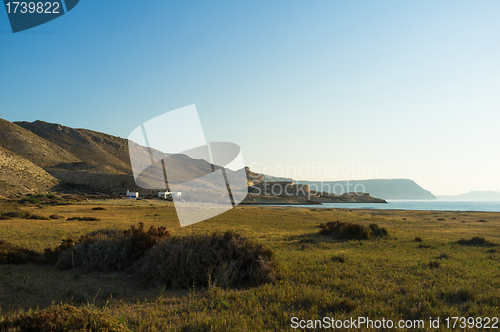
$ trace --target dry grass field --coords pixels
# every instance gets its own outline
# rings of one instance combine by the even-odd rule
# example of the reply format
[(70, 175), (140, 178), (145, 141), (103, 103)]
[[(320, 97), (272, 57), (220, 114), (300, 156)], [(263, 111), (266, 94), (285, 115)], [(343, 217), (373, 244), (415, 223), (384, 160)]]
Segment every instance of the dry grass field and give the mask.
[[(0, 239), (41, 252), (45, 247), (56, 247), (65, 237), (76, 239), (88, 232), (106, 228), (126, 229), (141, 222), (147, 226), (165, 226), (173, 236), (232, 230), (273, 250), (282, 274), (280, 281), (255, 287), (226, 288), (193, 286), (188, 289), (172, 289), (165, 287), (148, 288), (138, 284), (130, 272), (87, 272), (77, 269), (62, 271), (52, 265), (0, 265), (0, 322), (22, 313), (34, 313), (58, 304), (67, 304), (104, 314), (126, 330), (141, 331), (291, 331), (291, 319), (321, 319), (326, 316), (341, 319), (368, 317), (372, 319), (413, 320), (424, 319), (427, 323), (430, 317), (500, 317), (500, 213), (447, 212), (373, 210), (339, 210), (314, 207), (306, 208), (245, 206), (236, 208), (215, 218), (181, 229), (172, 203), (150, 200), (134, 201), (118, 200), (98, 201), (89, 200), (68, 205), (45, 206), (23, 205), (18, 209), (41, 216), (60, 215), (64, 218), (45, 220), (16, 218), (0, 220)], [(339, 240), (319, 233), (319, 225), (336, 220), (367, 225), (375, 223), (389, 231), (388, 237), (363, 240)], [(73, 217), (96, 217), (98, 221), (66, 220)], [(483, 237), (485, 241), (468, 241), (475, 237)]]

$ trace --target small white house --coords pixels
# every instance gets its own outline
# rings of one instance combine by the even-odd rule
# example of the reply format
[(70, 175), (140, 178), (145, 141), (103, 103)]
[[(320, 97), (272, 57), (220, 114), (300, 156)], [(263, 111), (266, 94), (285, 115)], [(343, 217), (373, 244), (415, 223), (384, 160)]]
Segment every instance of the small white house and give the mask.
[(181, 197), (182, 193), (180, 192), (158, 192), (158, 197), (162, 199), (164, 199), (176, 197)]
[(170, 197), (171, 197), (171, 193), (169, 192), (158, 192), (158, 198), (162, 199), (166, 199)]
[(131, 192), (128, 190), (127, 189), (126, 198), (129, 199), (137, 199), (139, 197), (139, 193), (137, 192)]

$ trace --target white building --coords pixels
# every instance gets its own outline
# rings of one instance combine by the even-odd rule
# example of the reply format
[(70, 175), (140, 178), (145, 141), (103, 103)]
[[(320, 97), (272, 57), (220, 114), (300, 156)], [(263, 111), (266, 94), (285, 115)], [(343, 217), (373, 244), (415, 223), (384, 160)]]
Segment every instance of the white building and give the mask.
[(129, 192), (129, 190), (127, 190), (126, 197), (128, 199), (137, 199), (139, 197), (139, 193), (137, 192)]
[(164, 199), (176, 197), (181, 197), (182, 193), (180, 192), (158, 192), (158, 197), (162, 199)]

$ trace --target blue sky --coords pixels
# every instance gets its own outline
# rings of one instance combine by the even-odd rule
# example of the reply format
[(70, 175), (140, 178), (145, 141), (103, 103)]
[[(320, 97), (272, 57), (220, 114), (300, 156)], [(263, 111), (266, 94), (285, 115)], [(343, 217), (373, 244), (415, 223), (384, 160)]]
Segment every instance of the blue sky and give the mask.
[[(246, 163), (261, 171), (299, 178), (332, 180), (370, 178), (409, 178), (436, 194), (458, 194), (472, 190), (500, 190), (500, 133), (498, 126), (500, 119), (500, 1), (349, 1), (150, 1), (146, 2), (82, 0), (71, 12), (51, 22), (24, 32), (12, 34), (6, 12), (0, 11), (0, 117), (12, 121), (37, 119), (126, 137), (136, 126), (162, 113), (195, 103), (208, 141), (233, 141), (241, 146)], [(317, 176), (318, 170), (326, 167), (328, 171)]]

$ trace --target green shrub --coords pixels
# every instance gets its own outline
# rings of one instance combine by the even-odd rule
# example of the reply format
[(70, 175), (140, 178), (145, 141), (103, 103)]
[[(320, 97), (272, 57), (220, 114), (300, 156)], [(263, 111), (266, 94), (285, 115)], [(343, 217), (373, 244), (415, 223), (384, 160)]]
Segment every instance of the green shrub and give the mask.
[(325, 226), (325, 224), (320, 225), (320, 233), (324, 235), (330, 235), (336, 238), (343, 239), (357, 239), (355, 240), (369, 239), (371, 234), (371, 229), (362, 225), (337, 221), (332, 222), (328, 222)]
[(49, 199), (53, 199), (52, 200), (57, 198), (57, 196), (53, 194), (48, 194), (45, 196)]
[(115, 321), (111, 316), (99, 311), (88, 309), (90, 308), (77, 308), (70, 305), (66, 304), (51, 307), (42, 311), (22, 314), (5, 320), (0, 323), (0, 330), (22, 331), (53, 332), (99, 331), (106, 332), (124, 332), (129, 330)]
[(23, 203), (28, 202), (32, 204), (40, 204), (40, 200), (36, 198), (32, 197), (23, 197), (20, 201), (20, 203)]
[(183, 237), (175, 237), (158, 242), (135, 266), (135, 274), (138, 280), (146, 285), (162, 285), (175, 288), (187, 288), (196, 286), (217, 286), (221, 287), (240, 286), (254, 286), (273, 281), (279, 278), (278, 265), (272, 252), (261, 245), (253, 242), (231, 231), (222, 234), (217, 233), (202, 235), (190, 235)]
[(375, 237), (386, 237), (388, 234), (388, 232), (386, 228), (378, 226), (377, 224), (373, 223), (369, 225), (369, 227), (371, 230), (371, 235)]
[(52, 214), (54, 215), (50, 215), (49, 218), (52, 219), (59, 219), (64, 218), (63, 216), (56, 214)]
[(30, 249), (24, 248), (23, 247), (0, 240), (0, 265), (9, 264), (18, 264), (37, 263), (41, 263), (43, 259), (42, 255)]

